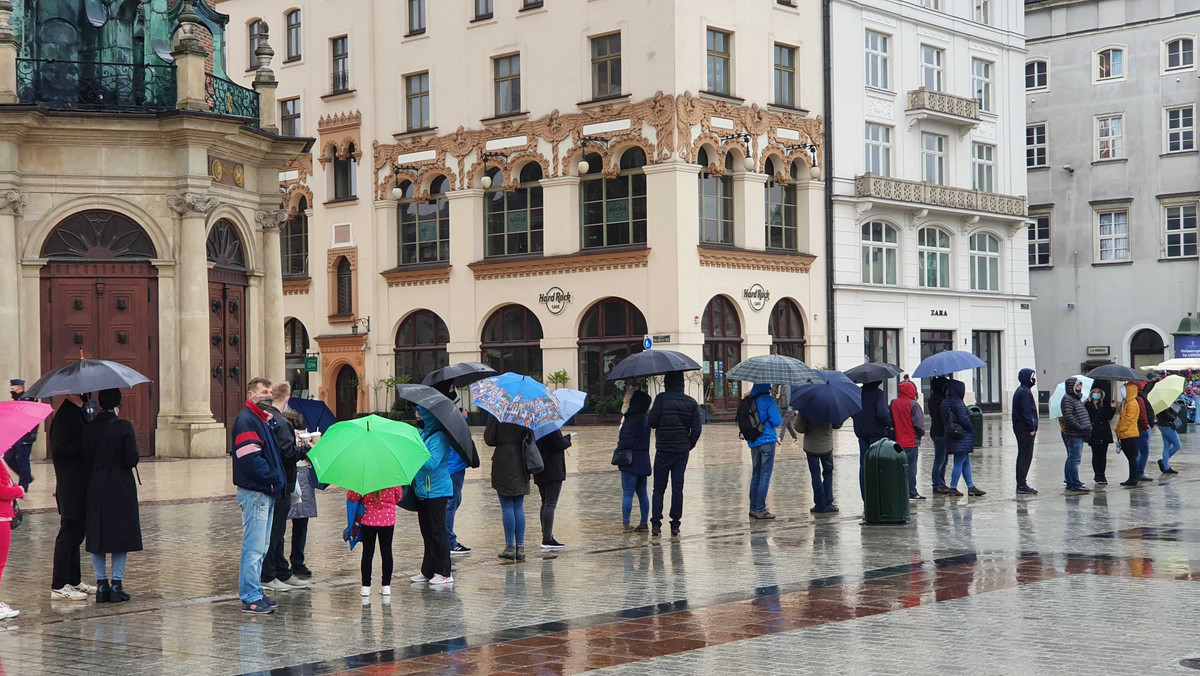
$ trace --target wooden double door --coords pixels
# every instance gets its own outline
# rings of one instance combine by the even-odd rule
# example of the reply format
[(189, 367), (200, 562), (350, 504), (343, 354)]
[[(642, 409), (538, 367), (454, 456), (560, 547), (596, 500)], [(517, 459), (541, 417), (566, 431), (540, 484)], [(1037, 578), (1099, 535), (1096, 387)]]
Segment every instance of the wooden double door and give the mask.
[(225, 425), (230, 431), (246, 398), (248, 376), (246, 372), (246, 274), (237, 271), (214, 268), (209, 273), (210, 347), (210, 376), (209, 383), (212, 413), (216, 421)]

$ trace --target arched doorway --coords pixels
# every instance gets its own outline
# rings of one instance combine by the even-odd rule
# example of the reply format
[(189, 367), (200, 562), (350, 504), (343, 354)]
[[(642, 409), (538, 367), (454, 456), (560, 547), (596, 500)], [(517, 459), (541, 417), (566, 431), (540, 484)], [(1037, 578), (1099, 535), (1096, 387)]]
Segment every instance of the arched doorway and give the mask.
[(768, 325), (768, 333), (772, 338), (771, 353), (792, 357), (804, 361), (806, 340), (804, 333), (803, 319), (799, 308), (795, 302), (788, 298), (784, 298), (777, 302), (771, 312)]
[(207, 260), (209, 264), (210, 370), (210, 400), (214, 419), (230, 430), (244, 402), (246, 388), (245, 353), (248, 335), (245, 319), (246, 291), (248, 280), (244, 248), (231, 221), (223, 219), (217, 221), (210, 229), (207, 240)]
[[(618, 361), (630, 355), (642, 351), (642, 342), (647, 332), (646, 321), (643, 314), (632, 304), (621, 298), (607, 298), (597, 302), (586, 311), (580, 325), (578, 342), (579, 364), (579, 389), (588, 393), (588, 405), (595, 409), (602, 398), (616, 398), (623, 395), (612, 383), (606, 382), (605, 378)], [(619, 412), (619, 403), (615, 412)]]
[(42, 369), (48, 371), (85, 357), (116, 361), (132, 367), (152, 381), (148, 384), (123, 391), (122, 416), (134, 425), (139, 453), (151, 456), (156, 448), (154, 434), (159, 408), (159, 339), (157, 271), (149, 262), (159, 256), (145, 231), (131, 219), (113, 211), (93, 210), (72, 214), (54, 228), (44, 242), (40, 256), (50, 260), (40, 272)]
[(447, 346), (449, 339), (447, 326), (438, 315), (428, 310), (418, 310), (410, 315), (402, 322), (397, 331), (395, 349), (395, 372), (397, 377), (408, 376), (411, 383), (420, 383), (426, 374), (449, 364)]
[(309, 335), (301, 321), (295, 318), (290, 318), (285, 323), (285, 362), (286, 378), (290, 385), (294, 396), (301, 398), (307, 398), (310, 390), (309, 379), (309, 374), (305, 368), (305, 359), (310, 347)]
[(335, 387), (335, 414), (339, 421), (351, 420), (357, 416), (359, 395), (359, 380), (356, 370), (351, 366), (345, 363), (338, 372)]
[(1165, 344), (1160, 334), (1152, 329), (1143, 329), (1136, 332), (1130, 340), (1130, 348), (1131, 366), (1136, 369), (1161, 363), (1164, 359)]
[(531, 311), (520, 305), (513, 304), (497, 309), (488, 319), (484, 326), (481, 337), (481, 361), (501, 373), (509, 371), (529, 376), (541, 382), (543, 376), (541, 341), (543, 334), (540, 322)]
[(716, 296), (706, 305), (701, 321), (702, 332), (705, 338), (703, 349), (703, 368), (706, 402), (712, 404), (717, 411), (735, 412), (740, 399), (740, 382), (725, 379), (725, 374), (740, 362), (742, 341), (740, 322), (737, 311), (726, 296)]

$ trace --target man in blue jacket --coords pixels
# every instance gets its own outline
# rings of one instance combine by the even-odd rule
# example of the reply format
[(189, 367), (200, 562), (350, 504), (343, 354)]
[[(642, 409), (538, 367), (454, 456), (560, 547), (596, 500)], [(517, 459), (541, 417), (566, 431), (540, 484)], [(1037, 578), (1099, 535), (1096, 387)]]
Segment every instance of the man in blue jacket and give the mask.
[(1027, 476), (1032, 460), (1039, 419), (1036, 401), (1032, 389), (1036, 383), (1034, 369), (1022, 368), (1018, 377), (1020, 385), (1014, 392), (1012, 404), (1012, 428), (1017, 441), (1016, 480), (1018, 494), (1037, 494), (1037, 491), (1027, 484)]
[(683, 505), (684, 474), (690, 452), (696, 444), (702, 432), (703, 417), (696, 401), (684, 392), (684, 376), (679, 371), (664, 375), (664, 392), (657, 395), (648, 414), (649, 425), (655, 430), (655, 445), (656, 451), (653, 463), (652, 535), (661, 535), (661, 527), (664, 495), (669, 478), (672, 491), (672, 500), (669, 514), (671, 536), (679, 534)]
[(237, 500), (242, 513), (243, 533), (239, 578), (239, 592), (243, 613), (264, 614), (274, 612), (276, 604), (263, 594), (260, 577), (263, 561), (268, 550), (274, 500), (282, 495), (287, 485), (279, 448), (275, 436), (275, 421), (266, 409), (272, 403), (271, 381), (260, 377), (249, 381), (247, 399), (233, 426), (233, 480), (237, 488)]
[(853, 415), (853, 430), (859, 442), (860, 454), (859, 473), (860, 495), (865, 498), (865, 455), (868, 448), (880, 440), (888, 437), (892, 422), (886, 395), (881, 388), (882, 381), (864, 383), (861, 388), (861, 411)]
[(769, 384), (755, 384), (747, 396), (752, 398), (756, 407), (762, 430), (758, 437), (747, 442), (752, 458), (752, 473), (750, 485), (750, 507), (749, 516), (753, 519), (774, 519), (775, 515), (767, 511), (765, 502), (773, 470), (774, 457), (778, 438), (776, 430), (782, 423), (782, 418), (779, 408), (771, 394)]

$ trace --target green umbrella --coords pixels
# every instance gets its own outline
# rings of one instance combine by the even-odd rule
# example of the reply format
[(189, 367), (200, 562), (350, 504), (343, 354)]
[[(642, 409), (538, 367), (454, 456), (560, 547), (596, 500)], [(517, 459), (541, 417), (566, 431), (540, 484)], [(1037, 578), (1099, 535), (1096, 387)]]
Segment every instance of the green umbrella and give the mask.
[(336, 485), (363, 494), (386, 488), (409, 485), (417, 472), (431, 457), (417, 429), (406, 423), (371, 415), (362, 418), (337, 423), (330, 427), (310, 452), (308, 456), (320, 482)]

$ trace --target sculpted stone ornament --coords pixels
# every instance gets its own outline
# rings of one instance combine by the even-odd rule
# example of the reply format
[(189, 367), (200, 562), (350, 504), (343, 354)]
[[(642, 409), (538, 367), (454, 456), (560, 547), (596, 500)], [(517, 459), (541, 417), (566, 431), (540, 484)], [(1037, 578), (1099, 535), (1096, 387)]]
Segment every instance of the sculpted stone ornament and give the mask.
[(255, 216), (256, 221), (264, 232), (270, 232), (279, 230), (288, 217), (288, 211), (280, 209), (268, 209), (256, 211)]
[(216, 208), (220, 203), (219, 197), (212, 195), (203, 195), (195, 193), (186, 192), (166, 197), (168, 204), (177, 214), (182, 215), (191, 212), (206, 214)]
[(27, 203), (27, 193), (14, 189), (9, 189), (4, 191), (0, 196), (0, 210), (9, 209), (16, 215), (21, 215)]

